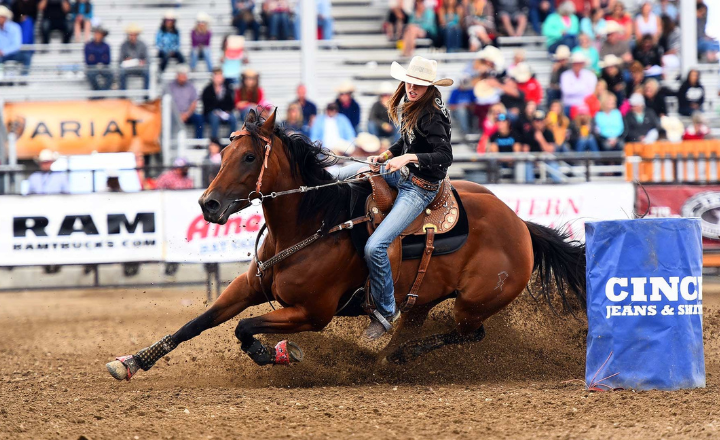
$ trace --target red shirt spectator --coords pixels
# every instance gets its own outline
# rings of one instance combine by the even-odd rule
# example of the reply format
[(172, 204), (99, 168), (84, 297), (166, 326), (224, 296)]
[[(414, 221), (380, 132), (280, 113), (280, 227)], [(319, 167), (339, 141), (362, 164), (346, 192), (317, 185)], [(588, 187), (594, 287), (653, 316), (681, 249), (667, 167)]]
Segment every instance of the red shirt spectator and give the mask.
[(683, 140), (703, 140), (708, 138), (710, 134), (710, 129), (705, 123), (702, 116), (699, 112), (692, 115), (692, 124), (687, 127), (683, 135)]
[(184, 189), (192, 189), (194, 186), (193, 180), (188, 176), (188, 164), (186, 160), (182, 158), (177, 158), (173, 164), (173, 169), (165, 172), (158, 177), (156, 181), (156, 189), (169, 189), (173, 190)]
[(532, 101), (539, 105), (541, 103), (543, 96), (542, 88), (538, 80), (533, 76), (529, 65), (525, 62), (520, 62), (511, 68), (509, 74), (517, 83), (518, 89), (525, 95), (525, 101)]

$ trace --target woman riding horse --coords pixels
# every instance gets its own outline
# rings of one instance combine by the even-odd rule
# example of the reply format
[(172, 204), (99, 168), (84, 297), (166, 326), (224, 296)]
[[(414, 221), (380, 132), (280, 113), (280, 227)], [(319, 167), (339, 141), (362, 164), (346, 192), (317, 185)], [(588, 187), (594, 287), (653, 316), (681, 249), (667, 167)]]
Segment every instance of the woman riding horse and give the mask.
[(366, 337), (375, 340), (391, 329), (392, 323), (401, 315), (394, 300), (394, 283), (387, 251), (390, 245), (423, 211), (434, 199), (453, 159), (451, 144), (451, 123), (449, 115), (437, 86), (450, 86), (454, 82), (450, 79), (436, 80), (438, 62), (417, 56), (411, 60), (407, 70), (396, 62), (391, 65), (391, 75), (401, 81), (388, 105), (388, 112), (392, 121), (400, 126), (401, 138), (381, 155), (368, 158), (372, 163), (385, 165), (382, 175), (389, 185), (399, 191), (392, 209), (370, 238), (365, 247), (365, 258), (370, 274), (370, 290), (379, 313), (374, 315), (366, 332)]

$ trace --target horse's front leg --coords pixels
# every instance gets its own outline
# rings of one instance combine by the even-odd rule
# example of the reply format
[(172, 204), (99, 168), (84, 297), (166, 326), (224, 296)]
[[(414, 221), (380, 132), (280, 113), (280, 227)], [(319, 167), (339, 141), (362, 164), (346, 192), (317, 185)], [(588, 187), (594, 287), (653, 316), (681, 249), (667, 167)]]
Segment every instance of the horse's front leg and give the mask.
[(195, 337), (207, 329), (217, 326), (236, 316), (247, 308), (262, 303), (265, 299), (258, 290), (259, 285), (254, 287), (246, 273), (237, 277), (223, 292), (220, 296), (207, 311), (187, 323), (172, 335), (167, 335), (152, 345), (139, 351), (134, 355), (123, 356), (105, 365), (112, 376), (119, 380), (129, 380), (140, 369), (147, 371), (161, 358), (176, 348), (179, 344)]
[(260, 334), (296, 333), (307, 331), (320, 331), (331, 321), (334, 314), (334, 308), (324, 311), (317, 310), (318, 305), (314, 304), (312, 313), (304, 307), (298, 305), (282, 308), (261, 316), (240, 320), (235, 332), (236, 336), (241, 341), (241, 347), (258, 365), (279, 364), (287, 364), (291, 361), (301, 361), (303, 354), (299, 347), (286, 341), (282, 341), (273, 348), (265, 346), (253, 336)]

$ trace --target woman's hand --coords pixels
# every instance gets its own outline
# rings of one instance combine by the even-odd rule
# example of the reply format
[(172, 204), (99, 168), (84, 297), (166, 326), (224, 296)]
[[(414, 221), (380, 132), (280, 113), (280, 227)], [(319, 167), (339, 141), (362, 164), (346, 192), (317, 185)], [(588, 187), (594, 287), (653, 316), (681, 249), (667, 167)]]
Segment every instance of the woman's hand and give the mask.
[(385, 168), (386, 172), (390, 173), (398, 170), (405, 166), (412, 161), (408, 154), (393, 158), (386, 162)]
[(370, 165), (370, 169), (374, 172), (379, 172), (380, 168), (380, 164), (385, 162), (385, 157), (382, 155), (376, 155), (374, 156), (370, 156), (369, 155), (368, 160), (372, 165)]

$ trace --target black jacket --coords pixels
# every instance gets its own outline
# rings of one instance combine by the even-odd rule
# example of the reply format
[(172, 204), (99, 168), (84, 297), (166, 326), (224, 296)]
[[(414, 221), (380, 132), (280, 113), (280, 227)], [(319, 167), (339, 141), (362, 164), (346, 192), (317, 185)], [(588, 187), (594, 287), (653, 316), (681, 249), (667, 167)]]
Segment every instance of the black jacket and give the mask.
[(213, 84), (211, 83), (204, 89), (202, 94), (203, 110), (203, 114), (206, 116), (213, 111), (219, 109), (228, 113), (232, 113), (235, 108), (234, 100), (235, 92), (230, 82), (226, 81), (225, 86), (226, 91), (222, 99), (220, 101), (216, 94)]
[(626, 142), (639, 142), (643, 136), (647, 135), (650, 130), (660, 128), (660, 123), (659, 119), (653, 110), (645, 108), (644, 119), (642, 123), (638, 122), (633, 112), (631, 111), (624, 117), (625, 133), (625, 138)]
[(429, 108), (424, 110), (418, 120), (417, 126), (410, 135), (402, 135), (400, 139), (390, 147), (389, 151), (396, 157), (406, 154), (417, 154), (419, 164), (412, 164), (408, 165), (410, 172), (420, 178), (432, 182), (438, 182), (445, 178), (448, 168), (452, 164), (453, 157), (451, 143), (451, 124), (448, 111), (441, 99), (437, 98), (435, 104)]

